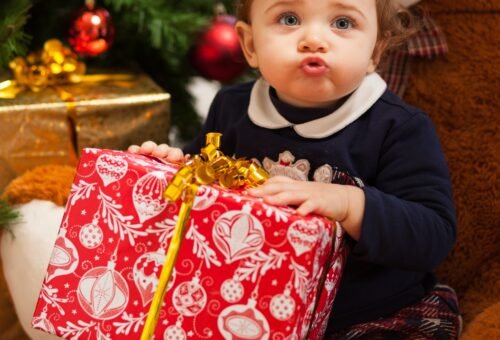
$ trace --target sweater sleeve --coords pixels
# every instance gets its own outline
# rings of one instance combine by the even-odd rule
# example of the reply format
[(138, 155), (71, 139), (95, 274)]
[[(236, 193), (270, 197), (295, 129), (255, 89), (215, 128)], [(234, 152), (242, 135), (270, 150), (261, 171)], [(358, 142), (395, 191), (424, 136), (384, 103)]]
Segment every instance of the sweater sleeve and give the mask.
[(353, 255), (361, 260), (404, 270), (431, 271), (449, 254), (456, 237), (456, 223), (449, 172), (434, 126), (427, 115), (420, 113), (414, 115), (404, 123), (391, 129), (384, 140), (375, 179), (364, 187), (366, 202), (360, 238), (353, 248)]

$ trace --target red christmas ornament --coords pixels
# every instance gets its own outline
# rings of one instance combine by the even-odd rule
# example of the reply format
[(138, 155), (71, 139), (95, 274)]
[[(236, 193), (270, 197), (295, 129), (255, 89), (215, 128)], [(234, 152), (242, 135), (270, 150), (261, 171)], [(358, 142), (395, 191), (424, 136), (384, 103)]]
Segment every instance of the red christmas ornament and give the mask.
[(94, 7), (94, 0), (86, 0), (86, 6), (78, 11), (75, 15), (68, 32), (68, 42), (76, 53), (83, 56), (96, 56), (106, 51), (112, 42), (114, 37), (114, 29), (109, 12), (105, 8)]
[(244, 58), (234, 26), (236, 18), (229, 15), (217, 15), (212, 24), (206, 31), (202, 32), (197, 42), (193, 48), (191, 56), (192, 64), (203, 77), (210, 79), (222, 81), (222, 82), (231, 80), (242, 74), (248, 66)]

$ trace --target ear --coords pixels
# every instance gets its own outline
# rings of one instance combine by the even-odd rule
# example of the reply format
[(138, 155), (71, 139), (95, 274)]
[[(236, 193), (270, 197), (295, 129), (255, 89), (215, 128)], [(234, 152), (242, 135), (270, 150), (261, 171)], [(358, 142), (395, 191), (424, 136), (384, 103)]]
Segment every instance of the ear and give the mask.
[(242, 21), (238, 21), (235, 26), (236, 31), (238, 35), (241, 48), (246, 59), (249, 65), (254, 68), (258, 68), (258, 61), (257, 56), (255, 52), (255, 49), (253, 35), (250, 25)]
[(379, 40), (376, 44), (371, 58), (368, 66), (367, 73), (371, 73), (375, 71), (387, 46), (387, 41), (385, 40)]

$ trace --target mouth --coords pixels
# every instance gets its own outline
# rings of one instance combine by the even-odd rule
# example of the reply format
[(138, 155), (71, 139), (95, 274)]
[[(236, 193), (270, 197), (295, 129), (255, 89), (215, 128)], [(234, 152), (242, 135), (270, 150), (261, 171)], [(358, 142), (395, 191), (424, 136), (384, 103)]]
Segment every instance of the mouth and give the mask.
[(307, 58), (306, 58), (301, 62), (300, 67), (305, 74), (311, 76), (319, 76), (324, 75), (327, 71), (328, 68), (325, 62), (325, 61), (320, 58), (316, 58), (311, 57)]

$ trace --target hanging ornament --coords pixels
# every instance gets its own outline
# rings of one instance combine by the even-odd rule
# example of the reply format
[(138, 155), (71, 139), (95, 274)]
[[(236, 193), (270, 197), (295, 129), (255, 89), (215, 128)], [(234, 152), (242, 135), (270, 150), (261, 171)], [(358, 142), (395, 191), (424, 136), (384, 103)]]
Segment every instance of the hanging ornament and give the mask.
[(85, 225), (80, 229), (79, 236), (80, 243), (87, 249), (94, 249), (98, 247), (102, 243), (103, 239), (103, 233), (102, 229), (98, 225), (95, 220), (90, 223)]
[(44, 308), (40, 316), (36, 317), (35, 315), (33, 318), (32, 323), (32, 327), (42, 330), (47, 333), (52, 334), (56, 334), (56, 331), (53, 325), (50, 321), (47, 316), (47, 307), (44, 307)]
[(244, 294), (244, 288), (242, 284), (239, 279), (235, 276), (234, 278), (225, 280), (222, 284), (220, 290), (221, 295), (224, 300), (230, 303), (234, 303), (240, 301)]
[(96, 267), (91, 269), (82, 276), (78, 285), (77, 293), (79, 302), (83, 310), (90, 316), (99, 320), (105, 320), (114, 318), (122, 313), (128, 303), (129, 297), (129, 288), (126, 281), (120, 273), (114, 270), (115, 265), (115, 261), (109, 261), (107, 267)]
[(107, 186), (112, 183), (118, 181), (123, 178), (126, 174), (128, 169), (128, 164), (123, 157), (106, 154), (101, 154), (98, 158), (96, 162), (96, 169), (98, 174), (101, 178), (105, 186)]
[(239, 42), (238, 36), (234, 28), (236, 21), (234, 16), (227, 15), (223, 5), (218, 3), (215, 8), (216, 15), (212, 23), (205, 31), (201, 33), (191, 52), (191, 58), (193, 66), (203, 77), (224, 82), (232, 80), (242, 74), (247, 67)]
[(219, 330), (225, 339), (256, 339), (267, 340), (270, 336), (270, 329), (268, 321), (262, 313), (255, 308), (256, 304), (256, 300), (251, 297), (248, 301), (247, 305), (232, 305), (224, 309), (219, 315), (217, 322)]
[(105, 9), (101, 7), (95, 7), (95, 0), (86, 0), (85, 3), (86, 6), (78, 11), (71, 22), (68, 34), (68, 42), (76, 53), (83, 56), (96, 56), (106, 51), (112, 42), (114, 37), (114, 29), (109, 12)]
[(163, 172), (161, 171), (153, 171), (141, 177), (135, 184), (133, 190), (133, 202), (135, 209), (137, 212), (141, 223), (161, 213), (167, 205), (167, 202), (163, 196), (163, 194), (167, 186), (167, 181)]
[(63, 275), (67, 275), (73, 273), (78, 265), (79, 261), (79, 255), (77, 249), (70, 239), (66, 237), (67, 228), (61, 228), (55, 243), (49, 263), (46, 276), (47, 281), (50, 281), (52, 278)]
[(215, 203), (219, 195), (219, 191), (209, 186), (204, 185), (199, 187), (199, 188), (194, 199), (192, 210), (198, 211), (207, 209)]
[(181, 321), (177, 321), (175, 325), (170, 326), (165, 330), (164, 335), (164, 340), (186, 340), (187, 338), (186, 334), (183, 328), (182, 329), (182, 325)]
[(226, 264), (249, 257), (261, 249), (265, 240), (265, 235), (263, 227), (260, 221), (250, 213), (251, 207), (248, 205), (244, 205), (241, 211), (235, 210), (231, 210), (223, 214), (215, 221), (212, 233), (214, 241), (218, 249), (223, 253), (226, 258)]
[(184, 282), (178, 285), (175, 290), (172, 298), (174, 307), (181, 315), (186, 316), (193, 316), (198, 314), (205, 308), (207, 301), (207, 295), (204, 288), (201, 286), (200, 281), (198, 277), (194, 277), (190, 282)]
[(269, 307), (271, 315), (278, 320), (283, 321), (289, 320), (294, 314), (296, 306), (295, 300), (291, 296), (291, 284), (287, 284), (287, 286), (282, 294), (275, 295), (271, 300)]
[(308, 221), (298, 220), (290, 225), (287, 232), (287, 239), (294, 249), (296, 256), (299, 256), (306, 252), (311, 251), (319, 239), (321, 233), (320, 226), (312, 221)]
[[(153, 298), (157, 289), (161, 270), (165, 260), (165, 252), (163, 248), (161, 248), (155, 252), (148, 252), (140, 256), (136, 261), (133, 267), (133, 278), (141, 296), (143, 306), (146, 306)], [(173, 286), (176, 275), (175, 268), (167, 286), (167, 291)]]

